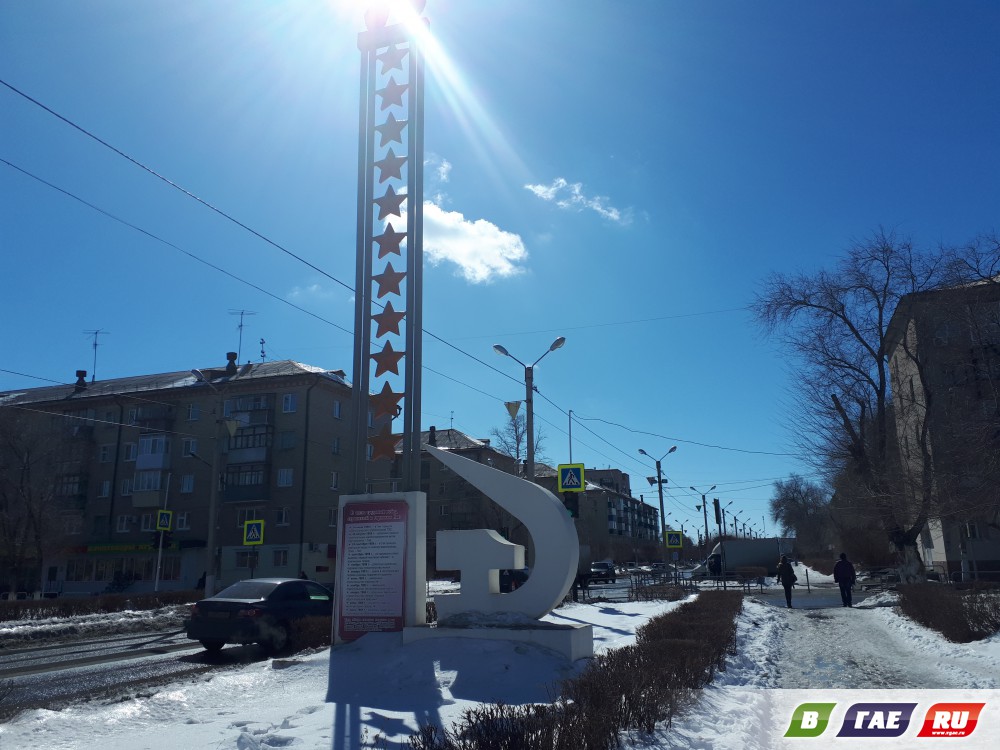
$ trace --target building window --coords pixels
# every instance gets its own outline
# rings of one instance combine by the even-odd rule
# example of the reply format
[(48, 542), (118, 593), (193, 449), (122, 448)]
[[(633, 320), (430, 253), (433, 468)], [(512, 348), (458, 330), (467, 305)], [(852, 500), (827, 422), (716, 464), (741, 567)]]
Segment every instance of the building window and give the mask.
[(148, 435), (140, 437), (139, 444), (139, 455), (165, 455), (170, 453), (170, 441), (166, 435), (158, 434), (160, 435)]
[(117, 532), (122, 533), (128, 532), (130, 528), (131, 517), (126, 515), (119, 515), (117, 518)]
[(128, 410), (127, 423), (129, 425), (136, 425), (139, 412), (139, 408), (131, 408)]
[(267, 425), (256, 425), (239, 429), (229, 440), (229, 450), (251, 448), (270, 447), (272, 438), (271, 426)]
[(110, 463), (113, 458), (114, 446), (110, 444), (100, 446), (99, 457), (99, 461), (102, 463)]
[(282, 507), (274, 510), (275, 520), (275, 525), (280, 526), (286, 526), (290, 524), (290, 513), (288, 507)]
[(255, 486), (264, 484), (264, 466), (261, 464), (246, 464), (227, 467), (226, 474), (226, 482), (227, 486)]
[(194, 492), (194, 482), (195, 478), (193, 474), (182, 475), (181, 482), (180, 492), (186, 494)]
[(124, 461), (135, 461), (137, 457), (138, 453), (138, 447), (136, 443), (125, 443), (124, 448)]
[(176, 530), (190, 530), (190, 512), (186, 511), (176, 513), (175, 517), (176, 521)]
[(443, 517), (449, 515), (449, 506), (445, 504), (444, 504), (440, 506), (440, 510), (439, 515)]
[(246, 522), (249, 521), (260, 520), (262, 517), (257, 508), (239, 508), (237, 511), (237, 527), (242, 531)]
[(334, 418), (338, 419), (342, 419), (342, 405), (340, 400), (334, 400), (333, 404), (332, 413)]
[(153, 514), (149, 513), (141, 515), (141, 531), (145, 532), (154, 531), (154, 525)]
[(328, 516), (328, 526), (335, 528), (337, 526), (338, 512), (338, 508), (330, 508)]
[(275, 549), (273, 552), (273, 566), (279, 568), (287, 567), (288, 563), (288, 549)]
[(194, 455), (197, 455), (198, 449), (198, 440), (194, 438), (184, 438), (182, 445), (182, 456), (187, 457)]
[(340, 437), (336, 437), (332, 440), (331, 447), (331, 452), (336, 455), (339, 455), (341, 452), (341, 441)]
[(371, 461), (373, 457), (373, 445), (369, 443), (366, 446), (366, 460)]
[(189, 403), (187, 406), (187, 421), (196, 421), (200, 419), (201, 409), (200, 404), (196, 403)]
[(331, 473), (330, 490), (339, 490), (339, 471), (332, 471)]
[(297, 441), (297, 434), (293, 431), (283, 431), (278, 433), (278, 448), (284, 450), (292, 449), (296, 447)]
[(121, 496), (132, 496), (132, 487), (133, 483), (131, 478), (127, 478), (122, 481), (121, 490)]
[(279, 468), (277, 475), (277, 486), (282, 487), (291, 487), (293, 484), (293, 468)]
[(285, 413), (294, 413), (297, 409), (297, 394), (291, 393), (282, 395), (282, 411)]
[(68, 535), (78, 535), (83, 533), (83, 518), (79, 515), (68, 515), (63, 517), (63, 523), (64, 533)]
[(106, 498), (110, 496), (111, 486), (111, 480), (102, 480), (99, 492), (98, 497), (102, 498)]
[(375, 426), (375, 421), (374, 414), (373, 410), (369, 409), (367, 417), (367, 426), (371, 428)]
[(236, 562), (235, 567), (240, 568), (252, 568), (256, 567), (257, 559), (257, 554), (256, 550), (236, 550)]
[(150, 470), (146, 471), (137, 471), (134, 477), (133, 491), (153, 491), (161, 489), (161, 472), (157, 470)]

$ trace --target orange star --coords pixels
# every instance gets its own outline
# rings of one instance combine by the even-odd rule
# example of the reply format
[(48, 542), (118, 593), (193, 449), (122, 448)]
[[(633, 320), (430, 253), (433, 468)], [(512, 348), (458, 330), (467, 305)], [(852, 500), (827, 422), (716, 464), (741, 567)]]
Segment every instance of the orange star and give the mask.
[(402, 144), (402, 130), (408, 124), (408, 120), (397, 120), (391, 112), (385, 123), (375, 126), (375, 130), (381, 135), (379, 147), (383, 147), (390, 143), (395, 142)]
[(373, 239), (379, 246), (378, 258), (382, 258), (389, 253), (393, 253), (397, 255), (401, 255), (400, 248), (400, 243), (407, 235), (407, 233), (395, 231), (390, 221), (382, 234), (374, 236)]
[(395, 311), (392, 306), (389, 300), (383, 312), (373, 315), (372, 318), (378, 325), (376, 334), (376, 338), (383, 336), (389, 333), (400, 335), (399, 324), (401, 320), (405, 317), (405, 311)]
[(380, 298), (390, 293), (398, 295), (401, 295), (400, 286), (400, 282), (406, 278), (406, 272), (396, 272), (390, 261), (382, 274), (373, 275), (372, 279), (379, 285), (379, 290), (376, 298)]
[(378, 377), (388, 371), (398, 375), (398, 364), (401, 358), (405, 355), (405, 351), (394, 351), (391, 344), (391, 341), (387, 341), (382, 352), (370, 355), (377, 363), (376, 371), (374, 377)]
[(407, 156), (396, 156), (391, 146), (387, 155), (383, 159), (375, 161), (374, 165), (379, 169), (380, 173), (379, 184), (392, 177), (397, 179), (401, 179), (401, 168), (407, 160)]
[(374, 417), (387, 416), (394, 417), (398, 415), (399, 411), (399, 403), (405, 394), (401, 393), (394, 393), (391, 389), (387, 381), (379, 394), (369, 397), (369, 402), (373, 409)]
[(373, 447), (372, 461), (381, 458), (386, 458), (391, 460), (395, 458), (395, 448), (398, 438), (392, 434), (389, 425), (385, 424), (377, 436), (368, 437), (368, 441)]
[(381, 110), (383, 111), (393, 105), (402, 106), (402, 99), (403, 93), (409, 88), (409, 84), (400, 84), (395, 81), (394, 77), (390, 77), (389, 83), (383, 88), (376, 91), (376, 94), (382, 98)]

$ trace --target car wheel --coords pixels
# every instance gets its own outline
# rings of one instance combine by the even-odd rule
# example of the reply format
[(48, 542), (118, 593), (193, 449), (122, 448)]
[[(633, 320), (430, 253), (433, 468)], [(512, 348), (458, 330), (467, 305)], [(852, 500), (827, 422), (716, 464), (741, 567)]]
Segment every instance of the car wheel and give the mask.
[(218, 653), (222, 649), (226, 642), (222, 640), (207, 639), (199, 641), (205, 650), (211, 653)]
[(289, 646), (290, 640), (288, 626), (284, 623), (276, 623), (266, 628), (266, 638), (259, 644), (263, 650), (269, 653), (278, 653), (283, 651)]

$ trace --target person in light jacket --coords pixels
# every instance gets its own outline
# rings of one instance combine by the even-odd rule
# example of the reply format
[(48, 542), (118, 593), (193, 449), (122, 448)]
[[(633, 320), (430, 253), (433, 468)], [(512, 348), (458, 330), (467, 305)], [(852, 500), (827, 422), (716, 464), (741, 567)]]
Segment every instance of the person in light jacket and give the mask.
[(793, 586), (798, 579), (786, 555), (782, 555), (777, 570), (777, 578), (784, 589), (787, 608), (792, 608), (791, 597), (791, 591)]
[(852, 564), (847, 558), (846, 553), (841, 552), (839, 556), (839, 560), (835, 563), (833, 571), (835, 581), (839, 585), (843, 606), (848, 607), (852, 607), (852, 588), (856, 581), (856, 572)]

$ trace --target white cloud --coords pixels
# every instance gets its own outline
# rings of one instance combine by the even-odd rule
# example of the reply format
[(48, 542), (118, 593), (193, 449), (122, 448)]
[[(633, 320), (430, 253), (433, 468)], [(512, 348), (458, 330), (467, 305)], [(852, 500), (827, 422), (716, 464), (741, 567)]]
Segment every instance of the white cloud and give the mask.
[(555, 203), (559, 208), (578, 210), (591, 210), (607, 220), (623, 225), (631, 224), (631, 209), (622, 211), (608, 204), (608, 198), (601, 196), (588, 196), (584, 194), (582, 183), (570, 183), (565, 179), (559, 176), (550, 185), (530, 184), (523, 186), (544, 201)]
[(488, 283), (498, 278), (510, 277), (523, 273), (522, 263), (527, 259), (528, 253), (520, 236), (502, 230), (495, 225), (483, 219), (469, 221), (459, 212), (447, 211), (431, 202), (424, 202), (424, 251), (426, 259), (433, 265), (448, 261), (457, 265), (461, 276), (471, 283)]
[(333, 292), (325, 288), (320, 284), (314, 283), (304, 287), (299, 286), (293, 287), (291, 291), (287, 295), (289, 299), (293, 300), (316, 299), (326, 299), (333, 296)]

